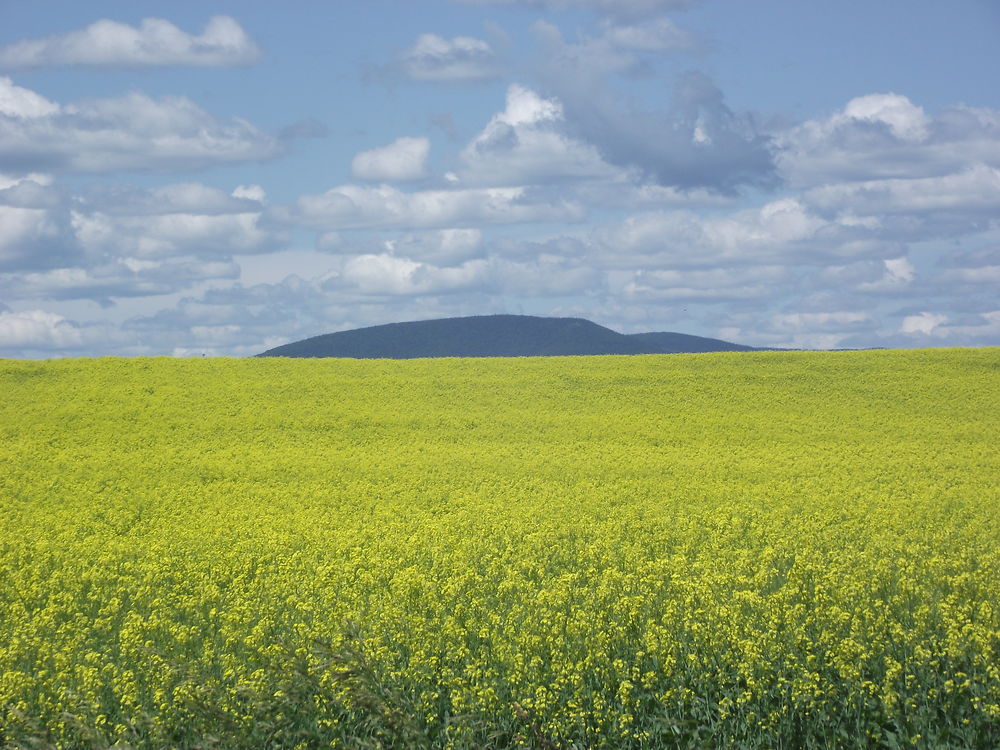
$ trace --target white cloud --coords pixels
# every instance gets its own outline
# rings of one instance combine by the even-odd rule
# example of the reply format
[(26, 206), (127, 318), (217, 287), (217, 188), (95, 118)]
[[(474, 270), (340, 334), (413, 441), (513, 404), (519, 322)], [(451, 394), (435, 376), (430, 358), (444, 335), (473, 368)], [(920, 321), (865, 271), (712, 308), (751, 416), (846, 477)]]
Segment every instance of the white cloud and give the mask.
[(829, 309), (815, 312), (796, 311), (792, 312), (773, 313), (760, 310), (725, 314), (717, 335), (726, 340), (758, 346), (795, 349), (831, 349), (855, 346), (858, 340), (867, 337), (869, 342), (875, 340), (881, 323), (870, 311), (862, 310)]
[(875, 324), (870, 313), (854, 311), (836, 311), (834, 312), (808, 313), (793, 313), (774, 315), (771, 320), (771, 329), (778, 332), (791, 333), (842, 332), (864, 328), (871, 328)]
[(545, 99), (533, 91), (513, 83), (508, 89), (507, 95), (506, 108), (504, 112), (494, 116), (490, 124), (494, 125), (500, 123), (512, 126), (523, 125), (532, 125), (547, 121), (563, 120), (563, 113), (561, 105), (558, 101)]
[(447, 228), (434, 230), (422, 230), (401, 232), (392, 230), (376, 233), (351, 233), (348, 238), (338, 232), (323, 232), (318, 235), (317, 251), (336, 255), (385, 254), (441, 266), (456, 265), (468, 260), (485, 257), (488, 249), (484, 240), (484, 231), (477, 228)]
[(87, 189), (73, 201), (72, 224), (78, 243), (94, 258), (114, 257), (153, 260), (189, 255), (201, 258), (224, 258), (236, 254), (253, 254), (278, 250), (288, 241), (288, 232), (281, 228), (266, 226), (263, 220), (265, 194), (259, 186), (240, 186), (230, 193), (199, 183), (176, 183), (149, 190), (125, 186)]
[(542, 254), (519, 261), (511, 261), (499, 258), (493, 260), (493, 274), (498, 280), (502, 292), (515, 297), (538, 298), (587, 295), (603, 292), (606, 285), (606, 275), (590, 266), (580, 258)]
[(1000, 310), (992, 310), (978, 315), (978, 319), (950, 325), (943, 325), (935, 326), (930, 333), (936, 336), (940, 336), (944, 341), (953, 345), (995, 345), (1000, 338)]
[(220, 215), (185, 213), (171, 213), (163, 215), (124, 216), (95, 212), (91, 213), (74, 213), (73, 219), (74, 229), (81, 244), (90, 251), (147, 259), (156, 259), (187, 255), (202, 257), (220, 256), (227, 257), (233, 254), (252, 254), (277, 250), (288, 240), (284, 232), (260, 227), (261, 214), (257, 212), (233, 213)]
[(114, 299), (176, 293), (208, 279), (236, 279), (241, 272), (230, 256), (271, 252), (282, 248), (288, 240), (287, 229), (263, 226), (264, 192), (257, 186), (239, 186), (232, 194), (198, 183), (179, 183), (148, 190), (127, 186), (86, 186), (75, 196), (64, 185), (42, 186), (25, 178), (0, 191), (0, 298), (92, 299), (102, 305), (110, 305)]
[(69, 239), (67, 228), (58, 218), (48, 210), (19, 208), (0, 205), (0, 270), (25, 266), (46, 265), (51, 262), (46, 256), (59, 250), (58, 246)]
[(556, 100), (543, 98), (533, 91), (517, 84), (508, 87), (505, 110), (493, 116), (488, 124), (461, 153), (463, 167), (460, 171), (461, 180), (472, 184), (509, 185), (535, 184), (567, 179), (610, 178), (620, 174), (620, 170), (605, 163), (596, 148), (563, 133), (566, 125), (561, 104)]
[(640, 24), (626, 25), (610, 25), (605, 32), (604, 39), (616, 47), (641, 52), (654, 52), (672, 50), (690, 51), (696, 49), (700, 42), (696, 35), (679, 27), (670, 18), (660, 17)]
[(126, 258), (83, 268), (61, 268), (40, 272), (0, 275), (0, 293), (10, 299), (51, 299), (58, 300), (89, 299), (107, 307), (114, 299), (161, 295), (179, 292), (203, 281), (220, 279), (235, 280), (240, 276), (240, 266), (229, 260), (204, 262), (198, 261), (164, 262)]
[(526, 261), (514, 261), (496, 256), (468, 260), (455, 265), (440, 265), (418, 261), (392, 254), (380, 253), (353, 256), (345, 259), (339, 271), (330, 274), (321, 285), (326, 291), (341, 290), (365, 296), (401, 296), (457, 294), (505, 294), (540, 297), (581, 294), (603, 288), (603, 275), (573, 259), (543, 255)]
[(448, 40), (432, 32), (419, 35), (414, 44), (398, 57), (397, 66), (403, 73), (414, 80), (436, 82), (457, 82), (483, 80), (495, 77), (499, 74), (499, 63), (493, 49), (485, 40), (460, 35)]
[(96, 344), (105, 332), (82, 326), (58, 314), (41, 310), (31, 310), (20, 312), (0, 312), (0, 350), (34, 350), (39, 351), (62, 350), (76, 350)]
[(87, 100), (73, 104), (48, 106), (47, 100), (33, 99), (7, 78), (0, 77), (0, 101), (6, 109), (0, 112), (0, 170), (17, 174), (32, 172), (104, 172), (122, 170), (146, 170), (177, 171), (235, 162), (265, 160), (279, 155), (284, 148), (278, 139), (259, 130), (244, 120), (236, 119), (228, 123), (220, 122), (189, 99), (182, 97), (164, 97), (156, 100), (137, 92), (116, 98)]
[[(72, 195), (65, 185), (43, 186), (25, 178), (0, 192), (0, 272), (8, 273), (0, 288), (48, 290), (66, 298), (66, 290), (123, 288), (125, 297), (147, 288), (150, 294), (160, 294), (165, 285), (175, 290), (205, 277), (219, 278), (219, 271), (200, 261), (184, 267), (175, 263), (156, 272), (146, 269), (137, 275), (120, 264), (184, 256), (226, 260), (230, 255), (267, 252), (281, 248), (288, 240), (287, 230), (262, 225), (264, 205), (246, 194), (263, 199), (263, 191), (255, 186), (240, 186), (232, 195), (199, 183), (177, 183), (146, 191), (132, 186), (89, 185)], [(222, 276), (233, 277), (229, 267)], [(101, 299), (116, 295), (108, 291)]]
[(905, 257), (887, 259), (883, 261), (884, 270), (881, 278), (876, 281), (862, 283), (857, 287), (859, 291), (874, 292), (884, 292), (908, 287), (916, 278), (916, 270), (912, 263)]
[(808, 186), (834, 182), (906, 178), (937, 177), (979, 165), (1000, 166), (1000, 111), (958, 105), (930, 116), (904, 96), (896, 94), (872, 94), (851, 100), (844, 108), (823, 119), (811, 120), (774, 134), (779, 170), (794, 186)]
[(620, 222), (596, 229), (592, 241), (604, 251), (598, 262), (610, 267), (659, 266), (663, 267), (710, 266), (721, 262), (766, 263), (778, 258), (795, 259), (800, 253), (811, 252), (810, 262), (818, 262), (818, 251), (855, 253), (844, 241), (842, 228), (814, 214), (801, 202), (789, 198), (770, 202), (757, 209), (749, 209), (722, 216), (702, 216), (690, 211), (657, 211), (632, 214)]
[(51, 176), (40, 173), (31, 173), (19, 176), (7, 175), (0, 172), (0, 191), (6, 191), (10, 188), (18, 186), (23, 186), (27, 183), (33, 183), (38, 186), (47, 186), (51, 185), (53, 181)]
[(693, 301), (713, 303), (728, 300), (760, 299), (773, 295), (777, 286), (790, 284), (794, 278), (785, 266), (757, 266), (738, 269), (715, 268), (707, 270), (678, 270), (642, 269), (631, 271), (613, 271), (608, 274), (612, 290), (620, 294), (622, 299), (632, 302), (645, 301), (670, 301), (686, 304)]
[(465, 226), (545, 221), (574, 221), (582, 218), (583, 212), (579, 206), (564, 200), (537, 200), (524, 188), (504, 188), (420, 191), (407, 193), (387, 185), (372, 187), (344, 185), (318, 195), (302, 195), (291, 208), (273, 212), (276, 218), (302, 224), (313, 229), (328, 230), (371, 228), (399, 228), (408, 229)]
[(149, 190), (125, 185), (92, 185), (85, 188), (75, 201), (78, 210), (128, 216), (149, 216), (185, 213), (208, 216), (245, 213), (258, 213), (262, 210), (265, 197), (263, 190), (258, 186), (239, 186), (230, 194), (199, 182), (186, 182), (169, 184)]
[(1000, 285), (1000, 265), (991, 265), (989, 266), (956, 268), (947, 270), (942, 276), (942, 280), (946, 282), (957, 282), (965, 284), (984, 285)]
[(478, 229), (449, 228), (435, 231), (406, 234), (396, 239), (385, 241), (385, 247), (391, 254), (439, 265), (450, 265), (472, 259), (481, 254), (483, 235), (482, 231)]
[(57, 114), (60, 109), (59, 105), (28, 89), (15, 85), (9, 77), (0, 75), (0, 115), (15, 118), (39, 118)]
[(844, 294), (855, 293), (884, 295), (889, 294), (897, 295), (910, 293), (914, 284), (917, 280), (917, 270), (906, 256), (878, 260), (872, 259), (841, 265), (827, 266), (811, 277), (808, 285), (812, 288), (836, 290)]
[(261, 204), (265, 203), (267, 199), (265, 191), (262, 186), (255, 184), (239, 185), (232, 191), (231, 195), (236, 198), (251, 200)]
[(129, 68), (159, 66), (230, 66), (250, 64), (259, 58), (260, 50), (238, 22), (228, 16), (215, 16), (209, 20), (201, 35), (188, 34), (167, 20), (155, 18), (145, 18), (138, 27), (107, 19), (100, 20), (83, 29), (35, 40), (23, 40), (0, 48), (0, 69), (16, 69), (69, 66)]
[(427, 176), (427, 161), (430, 149), (430, 140), (425, 137), (402, 137), (385, 146), (360, 152), (353, 158), (351, 168), (353, 178), (367, 181), (386, 182), (417, 180)]
[(485, 260), (471, 260), (454, 267), (442, 267), (385, 254), (355, 256), (346, 260), (335, 282), (335, 286), (346, 285), (365, 295), (397, 295), (438, 294), (451, 292), (481, 285), (488, 280), (489, 265)]
[(944, 176), (906, 179), (898, 178), (823, 186), (808, 191), (805, 195), (809, 202), (824, 209), (831, 210), (848, 211), (855, 215), (900, 213), (917, 214), (926, 217), (934, 212), (955, 213), (963, 215), (985, 214), (1000, 215), (1000, 168), (977, 165), (958, 173)]
[(76, 255), (79, 249), (71, 228), (68, 213), (61, 208), (62, 198), (57, 190), (27, 178), (19, 180), (0, 178), (0, 185), (5, 185), (0, 191), (0, 271), (19, 269), (34, 269), (47, 268), (65, 262)]
[(649, 183), (643, 183), (633, 171), (623, 171), (620, 178), (582, 182), (571, 186), (572, 194), (583, 203), (589, 205), (597, 205), (607, 208), (617, 208), (633, 212), (655, 208), (676, 207), (684, 207), (704, 209), (719, 209), (736, 205), (737, 199), (732, 196), (724, 195), (703, 188), (686, 190)]
[[(548, 90), (558, 97), (575, 134), (595, 146), (605, 161), (642, 175), (646, 181), (683, 189), (704, 188), (731, 195), (746, 185), (771, 186), (777, 181), (769, 137), (759, 132), (753, 117), (730, 110), (721, 91), (707, 75), (692, 71), (678, 76), (669, 108), (657, 110), (637, 106), (634, 99), (616, 90), (617, 75), (634, 69), (643, 70), (642, 61), (633, 50), (614, 41), (613, 28), (602, 37), (571, 43), (565, 41), (558, 26), (539, 20), (532, 28), (542, 47), (542, 58), (537, 72)], [(637, 34), (623, 34), (634, 43), (641, 41)]]
[(919, 314), (910, 315), (903, 318), (900, 328), (900, 332), (906, 334), (918, 334), (931, 335), (939, 328), (948, 321), (948, 316), (940, 314), (936, 314), (928, 312), (923, 312)]
[(929, 121), (922, 108), (913, 104), (907, 97), (892, 93), (887, 94), (871, 94), (853, 99), (846, 106), (841, 114), (836, 115), (827, 122), (827, 127), (834, 128), (847, 122), (859, 122), (878, 123), (886, 125), (894, 136), (904, 141), (920, 142), (928, 138)]

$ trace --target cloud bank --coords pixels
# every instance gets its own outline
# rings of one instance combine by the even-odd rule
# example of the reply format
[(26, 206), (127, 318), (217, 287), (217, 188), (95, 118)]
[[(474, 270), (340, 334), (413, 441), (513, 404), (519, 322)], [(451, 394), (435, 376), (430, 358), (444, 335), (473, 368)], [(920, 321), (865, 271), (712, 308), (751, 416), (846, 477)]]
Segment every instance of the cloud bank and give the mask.
[(403, 51), (397, 58), (396, 67), (402, 74), (415, 81), (442, 83), (481, 81), (497, 77), (500, 72), (500, 64), (496, 53), (488, 42), (480, 39), (466, 36), (458, 36), (448, 39), (432, 33), (420, 34), (412, 46)]
[(360, 152), (353, 159), (351, 165), (352, 176), (356, 179), (379, 182), (408, 181), (421, 179), (427, 175), (427, 161), (430, 150), (430, 140), (425, 137), (402, 137), (385, 146)]
[(272, 159), (284, 152), (284, 145), (279, 139), (260, 130), (245, 120), (220, 121), (188, 98), (177, 96), (154, 98), (135, 91), (115, 98), (92, 99), (61, 105), (15, 84), (9, 77), (0, 77), (0, 172), (19, 174), (34, 172), (66, 172), (101, 173), (120, 171), (158, 171), (173, 172), (197, 169), (219, 164)]
[(260, 50), (238, 22), (229, 16), (219, 15), (211, 18), (200, 35), (187, 34), (169, 21), (158, 18), (146, 18), (136, 27), (109, 19), (100, 20), (83, 29), (39, 39), (23, 40), (0, 48), (0, 70), (13, 70), (57, 67), (132, 68), (167, 66), (223, 67), (248, 65), (260, 58)]

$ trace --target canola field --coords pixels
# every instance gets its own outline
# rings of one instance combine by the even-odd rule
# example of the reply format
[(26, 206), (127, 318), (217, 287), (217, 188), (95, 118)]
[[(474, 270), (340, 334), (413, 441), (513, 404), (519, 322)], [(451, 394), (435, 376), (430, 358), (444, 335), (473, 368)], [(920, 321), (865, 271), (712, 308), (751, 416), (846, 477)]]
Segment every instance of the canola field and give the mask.
[(0, 748), (1000, 748), (1000, 349), (995, 349), (440, 360), (127, 359), (0, 361)]

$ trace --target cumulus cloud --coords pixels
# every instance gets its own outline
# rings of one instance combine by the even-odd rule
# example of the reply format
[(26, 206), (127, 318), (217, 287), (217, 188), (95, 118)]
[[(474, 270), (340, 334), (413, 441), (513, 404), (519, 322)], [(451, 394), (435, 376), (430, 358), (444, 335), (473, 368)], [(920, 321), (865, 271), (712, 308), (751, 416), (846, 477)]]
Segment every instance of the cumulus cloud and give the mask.
[(283, 152), (283, 145), (277, 138), (261, 131), (245, 120), (236, 119), (228, 123), (222, 123), (186, 97), (152, 98), (137, 92), (114, 98), (89, 100), (63, 106), (48, 101), (14, 84), (9, 78), (0, 77), (0, 171), (21, 174), (35, 171), (95, 173), (124, 170), (182, 171), (218, 164), (271, 159)]
[(117, 298), (149, 296), (174, 293), (210, 279), (236, 279), (240, 272), (231, 255), (268, 252), (282, 248), (288, 240), (287, 230), (262, 226), (265, 196), (260, 186), (238, 186), (231, 194), (197, 183), (182, 183), (146, 190), (130, 186), (86, 186), (74, 195), (63, 186), (42, 186), (25, 178), (0, 191), (0, 295), (15, 299), (90, 299), (107, 306)]
[(551, 74), (556, 67), (576, 67), (578, 75), (590, 85), (600, 82), (607, 86), (606, 80), (600, 81), (600, 77), (615, 73), (624, 73), (644, 76), (650, 74), (649, 60), (668, 52), (695, 52), (703, 46), (702, 38), (690, 31), (683, 29), (666, 16), (635, 23), (620, 22), (609, 19), (602, 21), (597, 35), (580, 35), (575, 42), (566, 42), (557, 26), (541, 19), (532, 25), (532, 31), (543, 46), (545, 66)]
[(888, 94), (872, 94), (856, 98), (850, 101), (843, 110), (828, 121), (827, 126), (834, 127), (846, 123), (867, 123), (885, 126), (894, 137), (902, 141), (919, 142), (928, 137), (928, 119), (922, 108), (912, 103), (907, 97), (893, 93)]
[(476, 258), (482, 254), (483, 242), (483, 231), (473, 228), (450, 228), (442, 230), (404, 234), (397, 238), (385, 241), (385, 249), (392, 254), (420, 261), (441, 265), (452, 265)]
[(277, 250), (287, 242), (288, 236), (285, 231), (262, 226), (260, 211), (216, 215), (178, 212), (156, 215), (118, 215), (99, 212), (74, 214), (74, 229), (80, 243), (90, 251), (143, 259), (157, 259), (188, 255), (206, 258), (239, 254), (253, 254)]
[(232, 261), (143, 261), (132, 257), (103, 263), (87, 268), (61, 268), (40, 272), (0, 275), (0, 292), (9, 299), (41, 299), (62, 300), (89, 299), (105, 307), (112, 306), (114, 299), (155, 296), (181, 292), (200, 282), (211, 280), (234, 280), (240, 277), (240, 267)]
[(995, 285), (1000, 286), (1000, 265), (987, 265), (975, 267), (959, 267), (946, 270), (941, 276), (941, 280), (945, 282), (955, 282), (967, 285)]
[(878, 248), (856, 243), (860, 237), (854, 229), (822, 218), (797, 199), (786, 198), (770, 202), (759, 208), (742, 210), (719, 216), (703, 216), (691, 211), (656, 211), (635, 213), (618, 222), (595, 229), (590, 241), (603, 252), (594, 260), (607, 267), (707, 267), (721, 263), (766, 264), (778, 260), (793, 261), (801, 257), (818, 264), (824, 258), (872, 253)]
[(73, 255), (76, 245), (68, 218), (45, 209), (18, 208), (0, 205), (0, 270), (49, 267), (64, 261)]
[(1000, 214), (1000, 168), (977, 165), (960, 172), (943, 176), (906, 179), (899, 178), (835, 184), (812, 189), (805, 196), (812, 204), (827, 210), (849, 211), (853, 214), (869, 215), (907, 213), (926, 216), (937, 213), (956, 214), (967, 216)]
[(786, 266), (758, 266), (751, 268), (732, 269), (720, 268), (701, 270), (695, 269), (673, 270), (641, 269), (633, 271), (613, 272), (608, 274), (613, 291), (620, 295), (620, 299), (630, 302), (666, 301), (687, 304), (692, 302), (713, 303), (729, 301), (760, 299), (773, 295), (776, 288), (794, 282), (794, 277)]
[(398, 295), (441, 294), (480, 286), (489, 280), (489, 264), (481, 259), (467, 261), (457, 266), (443, 267), (386, 254), (353, 256), (345, 261), (339, 273), (325, 282), (325, 288), (347, 287), (366, 295)]
[(21, 120), (31, 118), (41, 118), (59, 113), (59, 105), (28, 89), (15, 85), (9, 77), (0, 75), (0, 116)]
[(413, 80), (429, 82), (463, 82), (484, 80), (496, 77), (500, 70), (499, 59), (490, 44), (481, 39), (465, 36), (458, 36), (448, 39), (432, 33), (426, 33), (418, 36), (414, 44), (399, 55), (396, 65), (399, 71)]
[(815, 276), (815, 284), (823, 288), (831, 288), (860, 293), (877, 293), (884, 296), (889, 293), (907, 292), (918, 277), (916, 269), (907, 257), (897, 257), (880, 260), (868, 260), (842, 265), (828, 266)]
[(122, 326), (123, 331), (141, 341), (155, 341), (159, 351), (181, 356), (201, 354), (237, 356), (253, 355), (273, 346), (331, 330), (331, 319), (341, 320), (348, 315), (349, 305), (337, 306), (321, 291), (316, 283), (291, 274), (279, 283), (243, 286), (239, 283), (218, 289), (210, 288), (198, 296), (184, 297), (172, 306), (163, 308), (151, 314), (138, 315), (125, 321)]
[(132, 186), (94, 187), (87, 189), (74, 201), (72, 215), (73, 229), (78, 242), (93, 257), (111, 257), (155, 260), (189, 255), (204, 259), (227, 258), (232, 255), (269, 252), (282, 248), (289, 239), (286, 229), (268, 226), (264, 220), (266, 196), (259, 185), (241, 185), (230, 193), (198, 183), (176, 183), (149, 190), (140, 189)]
[(344, 185), (321, 194), (300, 196), (292, 207), (273, 211), (275, 218), (324, 231), (369, 228), (394, 228), (411, 229), (547, 221), (574, 221), (582, 218), (583, 212), (579, 206), (564, 200), (538, 200), (525, 188), (501, 188), (404, 192), (387, 185), (372, 187)]
[(123, 342), (119, 332), (106, 324), (82, 324), (55, 313), (39, 309), (19, 312), (0, 311), (0, 351), (18, 356), (63, 356), (77, 354), (97, 346), (117, 345)]
[(0, 207), (0, 272), (17, 269), (39, 269), (50, 268), (70, 261), (79, 255), (80, 250), (73, 231), (68, 211), (62, 208), (65, 199), (59, 190), (34, 180), (48, 181), (43, 177), (12, 179), (0, 176)]
[(727, 314), (718, 329), (719, 336), (725, 339), (759, 346), (795, 349), (832, 349), (854, 346), (858, 340), (876, 341), (881, 322), (871, 311), (839, 308), (816, 311), (804, 311), (797, 309), (781, 312), (774, 312), (761, 310)]
[(885, 259), (883, 262), (885, 268), (882, 279), (882, 283), (889, 286), (906, 285), (912, 282), (916, 276), (916, 270), (913, 264), (904, 257)]
[(78, 208), (91, 212), (99, 212), (111, 215), (136, 216), (150, 216), (172, 214), (194, 214), (208, 216), (247, 213), (258, 213), (263, 210), (266, 195), (259, 185), (238, 186), (231, 193), (196, 182), (185, 182), (169, 184), (147, 190), (131, 185), (98, 184), (85, 186), (77, 198)]
[(340, 268), (326, 276), (321, 286), (326, 291), (344, 291), (364, 297), (397, 297), (427, 295), (479, 294), (504, 294), (535, 297), (545, 297), (579, 294), (603, 288), (603, 277), (599, 272), (580, 263), (578, 259), (544, 255), (529, 259), (513, 260), (494, 255), (464, 261), (452, 265), (428, 263), (390, 253), (356, 255), (345, 258)]
[(844, 108), (823, 119), (811, 120), (774, 134), (781, 173), (795, 186), (805, 187), (824, 183), (941, 176), (977, 165), (1000, 166), (1000, 112), (984, 108), (958, 106), (930, 115), (902, 94), (871, 94), (851, 100)]
[(737, 197), (733, 195), (725, 195), (703, 188), (688, 190), (638, 181), (632, 173), (627, 171), (614, 179), (581, 182), (568, 186), (575, 198), (585, 205), (593, 205), (635, 212), (658, 208), (724, 209), (736, 205)]
[(22, 40), (0, 48), (0, 70), (69, 66), (128, 68), (163, 66), (239, 66), (255, 62), (261, 56), (257, 46), (237, 21), (230, 17), (221, 15), (210, 18), (201, 35), (188, 34), (169, 21), (157, 18), (145, 18), (138, 27), (107, 19), (100, 20), (83, 29), (39, 39)]
[(424, 178), (427, 174), (427, 161), (430, 149), (430, 140), (425, 137), (402, 137), (385, 146), (360, 152), (353, 157), (351, 168), (353, 177), (364, 181), (385, 182), (408, 181)]
[(668, 17), (660, 17), (637, 24), (607, 25), (603, 39), (613, 47), (641, 52), (685, 51), (689, 52), (697, 50), (701, 45), (701, 41), (697, 35), (680, 27)]
[(908, 316), (904, 319), (901, 332), (908, 335), (917, 343), (932, 345), (972, 346), (995, 345), (1000, 338), (1000, 310), (991, 310), (977, 315), (965, 316), (958, 320), (953, 320), (947, 315), (925, 312), (915, 316)]
[(317, 248), (320, 252), (340, 255), (361, 254), (386, 254), (438, 265), (455, 265), (471, 259), (485, 257), (487, 250), (483, 230), (478, 228), (446, 228), (437, 230), (393, 231), (353, 233), (348, 237), (338, 232), (323, 232), (318, 235)]
[(915, 315), (910, 315), (903, 318), (900, 328), (900, 332), (906, 334), (913, 334), (917, 333), (927, 335), (931, 334), (949, 319), (946, 315), (936, 314), (928, 312), (923, 312)]
[(771, 321), (771, 329), (778, 332), (802, 333), (831, 332), (842, 332), (873, 328), (876, 324), (871, 315), (866, 312), (850, 311), (837, 311), (835, 312), (807, 313), (790, 313), (774, 315)]
[(543, 47), (543, 63), (539, 71), (546, 86), (560, 100), (574, 132), (585, 141), (593, 144), (607, 162), (639, 172), (656, 184), (684, 189), (706, 188), (721, 193), (735, 193), (745, 186), (773, 186), (777, 179), (770, 138), (759, 131), (752, 117), (734, 112), (726, 105), (722, 91), (704, 74), (690, 71), (676, 79), (671, 107), (664, 110), (641, 110), (612, 87), (611, 75), (627, 69), (636, 62), (631, 50), (613, 46), (607, 39), (568, 44), (555, 26), (540, 20), (533, 27)]
[(603, 161), (595, 147), (565, 134), (566, 124), (561, 104), (557, 100), (543, 98), (533, 91), (517, 84), (508, 87), (505, 110), (493, 116), (487, 125), (461, 153), (462, 167), (459, 171), (460, 179), (473, 184), (510, 185), (535, 184), (567, 179), (612, 178), (621, 171)]
[(40, 348), (74, 346), (83, 342), (78, 328), (61, 316), (41, 310), (33, 310), (22, 312), (0, 312), (0, 348)]

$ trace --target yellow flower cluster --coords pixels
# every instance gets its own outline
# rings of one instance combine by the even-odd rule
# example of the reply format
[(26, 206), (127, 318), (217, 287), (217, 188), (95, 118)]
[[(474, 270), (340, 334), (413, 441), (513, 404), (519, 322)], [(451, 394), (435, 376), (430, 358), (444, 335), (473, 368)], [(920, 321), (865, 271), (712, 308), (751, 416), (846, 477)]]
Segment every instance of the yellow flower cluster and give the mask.
[(1000, 349), (407, 361), (98, 359), (0, 364), (0, 747), (110, 748), (368, 748), (1000, 747), (1000, 457)]

